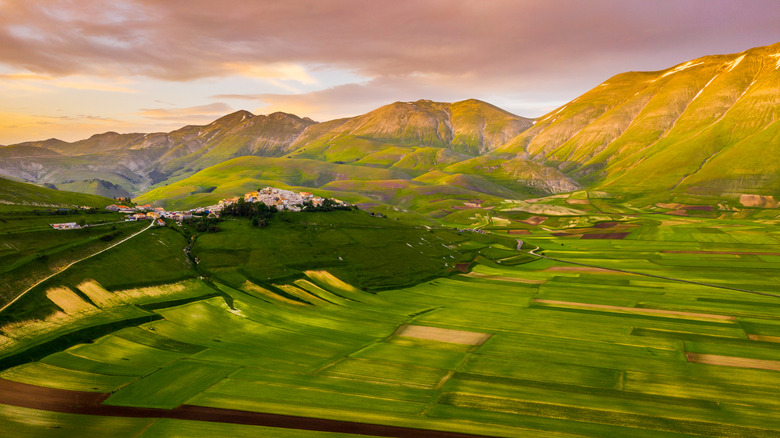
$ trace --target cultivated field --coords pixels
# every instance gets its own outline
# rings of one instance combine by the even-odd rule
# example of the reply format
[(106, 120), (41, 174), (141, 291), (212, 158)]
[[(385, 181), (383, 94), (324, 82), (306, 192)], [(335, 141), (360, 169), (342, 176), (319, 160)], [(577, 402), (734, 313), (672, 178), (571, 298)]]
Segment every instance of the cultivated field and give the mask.
[[(85, 322), (104, 314), (87, 308), (134, 309), (134, 321), (87, 339), (63, 336), (71, 331), (51, 332), (47, 339), (62, 339), (34, 361), (24, 360), (28, 337), (3, 347), (0, 393), (0, 420), (14, 436), (99, 436), (108, 428), (123, 436), (213, 435), (302, 437), (357, 436), (348, 431), (385, 436), (431, 436), (433, 430), (485, 436), (614, 437), (741, 436), (770, 437), (780, 436), (780, 342), (780, 235), (773, 221), (696, 218), (661, 225), (672, 217), (656, 215), (562, 233), (527, 224), (522, 246), (548, 258), (525, 255), (514, 261), (517, 251), (507, 241), (463, 238), (445, 249), (477, 258), (467, 273), (454, 272), (404, 287), (368, 293), (329, 268), (338, 262), (330, 259), (317, 268), (274, 277), (272, 283), (248, 280), (241, 270), (210, 283), (195, 278), (173, 286), (151, 285), (147, 293), (69, 277), (66, 285), (52, 285), (46, 296), (65, 313), (72, 327), (96, 326)], [(82, 393), (84, 406), (63, 408), (56, 397), (65, 398)], [(629, 233), (622, 239), (583, 239), (589, 232), (610, 233)], [(48, 405), (36, 405), (32, 395), (39, 387), (52, 388), (35, 400), (56, 399)], [(310, 234), (337, 244), (341, 235), (327, 227), (325, 234)], [(199, 422), (188, 419), (194, 411), (223, 422)], [(401, 426), (407, 435), (389, 435), (378, 426)], [(422, 229), (416, 242), (445, 236)], [(316, 431), (295, 429), (316, 418)], [(256, 425), (236, 424), (238, 418), (253, 418)], [(343, 420), (369, 429), (344, 429)], [(354, 244), (335, 246), (347, 255)], [(232, 272), (211, 264), (208, 272)], [(217, 239), (205, 239), (197, 244), (215, 246)], [(3, 328), (4, 335), (13, 336), (16, 328)]]

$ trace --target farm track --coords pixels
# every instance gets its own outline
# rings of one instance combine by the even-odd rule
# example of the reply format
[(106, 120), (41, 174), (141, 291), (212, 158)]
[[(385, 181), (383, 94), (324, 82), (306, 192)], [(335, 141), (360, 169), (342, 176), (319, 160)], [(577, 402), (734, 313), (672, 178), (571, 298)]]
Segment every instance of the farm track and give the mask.
[(376, 424), (265, 413), (188, 405), (182, 405), (173, 409), (144, 408), (103, 405), (102, 403), (110, 394), (66, 390), (42, 387), (0, 379), (0, 404), (64, 413), (101, 416), (143, 418), (162, 418), (250, 425), (313, 431), (400, 438), (412, 438), (424, 436), (428, 438), (492, 438), (490, 436)]
[(0, 313), (12, 305), (30, 291), (42, 283), (65, 271), (75, 264), (100, 254), (113, 248), (135, 237), (148, 230), (154, 226), (155, 220), (152, 220), (149, 226), (103, 249), (92, 254), (72, 262), (61, 269), (55, 272), (32, 285), (7, 304), (0, 308)]

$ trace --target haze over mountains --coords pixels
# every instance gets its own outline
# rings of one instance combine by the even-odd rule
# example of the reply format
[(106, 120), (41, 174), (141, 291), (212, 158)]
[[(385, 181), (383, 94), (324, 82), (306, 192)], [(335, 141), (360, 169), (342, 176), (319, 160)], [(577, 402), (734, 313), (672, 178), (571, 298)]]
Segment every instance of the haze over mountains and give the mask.
[(290, 114), (255, 115), (242, 110), (203, 126), (187, 126), (169, 133), (137, 134), (103, 133), (70, 144), (56, 139), (24, 143), (0, 148), (0, 175), (63, 189), (110, 196), (141, 195), (139, 200), (179, 207), (201, 205), (251, 190), (262, 184), (306, 188), (360, 202), (408, 206), (433, 216), (469, 199), (491, 202), (509, 198), (519, 199), (589, 188), (633, 196), (663, 192), (732, 198), (744, 193), (780, 196), (780, 123), (780, 43), (730, 55), (706, 56), (657, 72), (630, 72), (617, 75), (536, 121), (514, 115), (477, 99), (447, 104), (425, 100), (389, 104), (361, 116), (318, 123)]

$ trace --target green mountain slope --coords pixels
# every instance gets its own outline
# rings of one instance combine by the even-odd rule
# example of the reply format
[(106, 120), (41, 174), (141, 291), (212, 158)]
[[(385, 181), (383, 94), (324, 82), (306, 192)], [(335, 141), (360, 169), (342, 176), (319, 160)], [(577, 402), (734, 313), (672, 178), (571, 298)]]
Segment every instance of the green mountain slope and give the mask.
[(776, 160), (759, 158), (779, 156), (778, 125), (780, 94), (780, 43), (731, 55), (705, 56), (659, 72), (633, 72), (617, 75), (559, 109), (542, 117), (535, 126), (498, 149), (495, 154), (502, 157), (528, 156), (539, 162), (555, 166), (587, 184), (614, 191), (642, 193), (669, 191), (718, 196), (740, 193), (777, 194), (780, 189), (780, 175)]
[(126, 192), (142, 193), (154, 184), (173, 178), (180, 179), (207, 167), (236, 157), (250, 155), (277, 156), (282, 155), (303, 130), (316, 122), (289, 114), (277, 113), (265, 116), (256, 116), (244, 110), (223, 117), (205, 126), (187, 126), (169, 133), (134, 134), (121, 134), (110, 132), (95, 135), (87, 139), (69, 143), (54, 139), (0, 147), (0, 174), (19, 180), (38, 183), (67, 184), (74, 189), (96, 194), (103, 194), (106, 188), (94, 186), (90, 181), (99, 179), (118, 186)]
[[(319, 135), (304, 135), (292, 145), (291, 149), (298, 149), (293, 155), (297, 157), (320, 159), (328, 161), (355, 162), (381, 151), (400, 147), (413, 148), (405, 153), (413, 152), (416, 148), (432, 147), (448, 149), (458, 153), (475, 156), (494, 149), (531, 126), (532, 120), (516, 116), (487, 103), (472, 99), (454, 103), (445, 103), (422, 100), (414, 102), (396, 102), (360, 116), (338, 123), (328, 130), (317, 129)], [(398, 159), (404, 158), (404, 152), (399, 150)]]
[(411, 177), (399, 171), (321, 162), (313, 160), (264, 157), (241, 157), (224, 162), (201, 171), (185, 179), (150, 191), (137, 198), (136, 202), (144, 203), (151, 202), (171, 208), (188, 208), (212, 204), (224, 198), (240, 195), (264, 185), (274, 185), (278, 187), (297, 187), (316, 188), (336, 180), (381, 180), (410, 179)]
[[(263, 156), (279, 156), (285, 153), (290, 144), (298, 137), (305, 128), (316, 123), (309, 119), (303, 119), (293, 115), (279, 112), (268, 115), (253, 115), (246, 111), (239, 111), (219, 119), (204, 127), (199, 127), (193, 139), (191, 129), (184, 128), (171, 134), (172, 137), (180, 139), (177, 145), (160, 158), (154, 167), (155, 178), (192, 174), (194, 172), (236, 157), (252, 155)], [(201, 146), (194, 149), (192, 144)]]
[[(617, 75), (536, 121), (520, 117), (476, 99), (447, 103), (426, 100), (392, 103), (360, 116), (318, 123), (286, 113), (256, 116), (241, 110), (202, 126), (186, 126), (170, 133), (138, 134), (103, 133), (72, 144), (52, 139), (0, 148), (0, 176), (102, 194), (118, 193), (114, 187), (136, 194), (147, 192), (139, 199), (177, 206), (194, 206), (242, 193), (263, 183), (336, 192), (344, 198), (381, 203), (426, 212), (453, 207), (471, 198), (486, 201), (544, 196), (587, 188), (652, 202), (687, 197), (735, 199), (744, 194), (780, 196), (780, 131), (780, 43), (730, 55), (706, 56), (657, 72), (630, 72)], [(448, 196), (454, 201), (441, 203)]]
[(94, 195), (57, 190), (26, 183), (19, 182), (3, 178), (0, 178), (0, 204), (5, 205), (46, 206), (51, 206), (74, 207), (79, 206), (102, 207), (112, 203), (114, 201), (108, 198)]
[(95, 194), (101, 196), (111, 198), (121, 197), (124, 198), (131, 198), (132, 194), (118, 185), (99, 179), (91, 179), (69, 183), (64, 183), (55, 187), (60, 190), (66, 190), (75, 192)]

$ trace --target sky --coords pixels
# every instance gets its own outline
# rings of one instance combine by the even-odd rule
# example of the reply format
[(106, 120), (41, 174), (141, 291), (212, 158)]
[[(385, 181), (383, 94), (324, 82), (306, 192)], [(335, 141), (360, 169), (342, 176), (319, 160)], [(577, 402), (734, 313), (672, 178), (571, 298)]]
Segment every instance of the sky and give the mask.
[(358, 115), (392, 102), (424, 99), (451, 102), (477, 97), (521, 116), (538, 117), (562, 105), (620, 72), (661, 70), (700, 56), (732, 53), (780, 42), (780, 2), (774, 0), (233, 0), (0, 0), (0, 145), (51, 138), (73, 141), (104, 132), (166, 132), (188, 124), (204, 124), (241, 108), (260, 115), (281, 111), (320, 121)]

